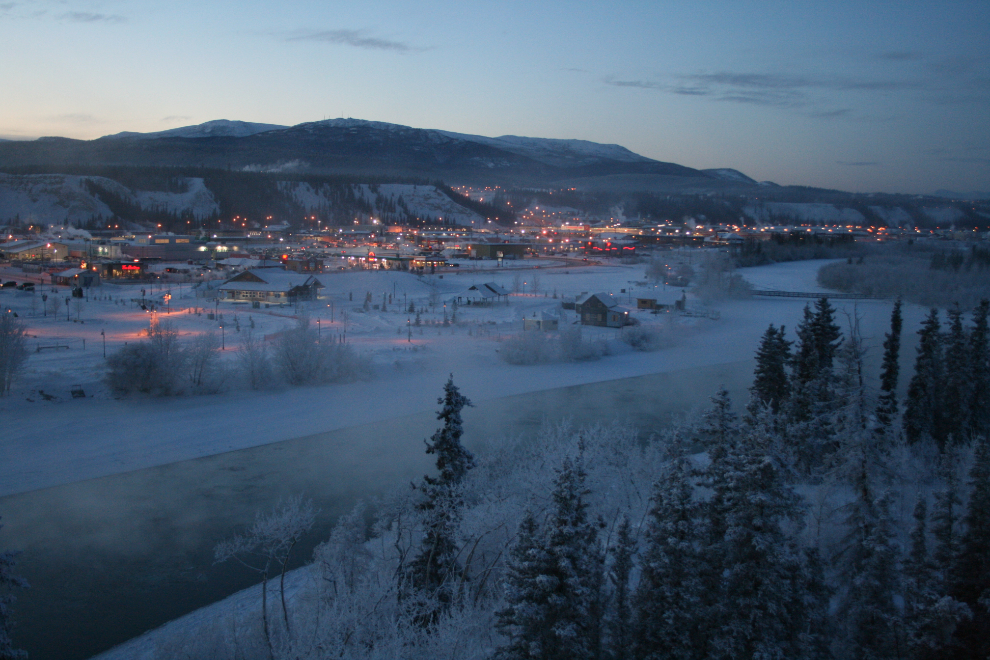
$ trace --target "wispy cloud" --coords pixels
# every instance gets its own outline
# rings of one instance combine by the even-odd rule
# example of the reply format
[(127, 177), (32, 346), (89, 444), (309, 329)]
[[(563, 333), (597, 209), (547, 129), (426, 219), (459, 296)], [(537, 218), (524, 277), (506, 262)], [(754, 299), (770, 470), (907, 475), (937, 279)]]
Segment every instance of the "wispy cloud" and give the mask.
[(837, 164), (845, 166), (858, 167), (876, 167), (881, 166), (882, 163), (878, 161), (836, 161)]
[(164, 123), (169, 123), (192, 120), (192, 116), (177, 115), (173, 115), (162, 118), (160, 121)]
[(720, 102), (771, 107), (792, 110), (810, 117), (825, 119), (861, 119), (879, 122), (880, 115), (857, 111), (858, 100), (887, 97), (893, 94), (913, 94), (917, 99), (939, 104), (965, 104), (990, 100), (990, 57), (928, 58), (916, 51), (894, 51), (873, 56), (877, 59), (894, 63), (906, 62), (910, 65), (907, 70), (902, 66), (885, 74), (839, 75), (761, 71), (734, 71), (728, 70), (674, 74), (645, 78), (604, 77), (603, 81), (606, 85), (623, 88), (636, 88), (680, 96), (701, 97)]
[(426, 49), (403, 42), (372, 36), (365, 30), (337, 29), (339, 30), (299, 30), (283, 35), (284, 41), (307, 41), (348, 46), (365, 49), (380, 50), (402, 53), (421, 51)]
[(121, 23), (126, 22), (126, 18), (119, 15), (107, 14), (92, 12), (73, 11), (62, 14), (60, 18), (67, 21), (79, 23)]
[(84, 113), (67, 113), (65, 114), (53, 115), (48, 117), (50, 120), (63, 123), (80, 124), (96, 124), (103, 123), (103, 121), (90, 114)]

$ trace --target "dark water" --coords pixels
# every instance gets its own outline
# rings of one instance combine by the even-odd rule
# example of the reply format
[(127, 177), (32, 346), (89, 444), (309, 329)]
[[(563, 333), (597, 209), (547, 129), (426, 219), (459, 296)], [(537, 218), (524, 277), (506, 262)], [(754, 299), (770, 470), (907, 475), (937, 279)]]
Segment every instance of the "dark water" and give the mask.
[[(258, 510), (270, 509), (279, 498), (303, 492), (322, 510), (315, 529), (295, 553), (296, 565), (307, 562), (316, 543), (327, 537), (335, 519), (350, 509), (357, 500), (421, 477), (431, 467), (422, 443), (438, 426), (434, 414), (425, 413), (293, 440), (1, 498), (0, 547), (23, 550), (17, 569), (31, 582), (31, 589), (16, 594), (14, 644), (28, 651), (32, 660), (73, 660), (88, 657), (257, 582), (257, 576), (234, 564), (212, 566), (212, 549), (217, 541), (250, 524)], [(743, 402), (754, 364), (745, 362), (549, 390), (487, 401), (465, 411), (465, 443), (483, 453), (486, 442), (508, 435), (534, 432), (547, 419), (571, 418), (575, 424), (628, 420), (646, 433), (666, 423), (673, 416), (703, 405), (720, 384), (727, 385), (734, 401)]]

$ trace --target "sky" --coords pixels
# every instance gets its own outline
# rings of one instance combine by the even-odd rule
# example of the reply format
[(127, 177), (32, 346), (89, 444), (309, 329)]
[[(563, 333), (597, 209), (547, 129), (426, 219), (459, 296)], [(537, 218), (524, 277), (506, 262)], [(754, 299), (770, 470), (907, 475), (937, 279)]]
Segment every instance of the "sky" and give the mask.
[(731, 167), (759, 180), (863, 192), (990, 191), (990, 1), (721, 1), (445, 0), (344, 2), (305, 0), (258, 1), (0, 0), (0, 137), (19, 139), (53, 135), (89, 139), (122, 131), (150, 132), (222, 119), (290, 125), (329, 118), (348, 117), (489, 136), (511, 135), (577, 139), (619, 144), (647, 157), (697, 168)]

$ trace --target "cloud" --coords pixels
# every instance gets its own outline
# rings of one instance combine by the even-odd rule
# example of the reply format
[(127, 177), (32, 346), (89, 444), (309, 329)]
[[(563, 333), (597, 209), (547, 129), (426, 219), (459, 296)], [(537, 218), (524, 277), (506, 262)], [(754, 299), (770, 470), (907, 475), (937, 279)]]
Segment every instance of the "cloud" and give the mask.
[(837, 164), (845, 166), (860, 167), (876, 167), (881, 165), (882, 163), (878, 161), (836, 161)]
[(73, 11), (62, 14), (60, 18), (71, 22), (84, 23), (95, 23), (99, 22), (112, 23), (123, 23), (127, 20), (124, 16), (90, 12)]
[(77, 124), (94, 124), (103, 123), (103, 121), (87, 113), (67, 113), (64, 114), (49, 116), (48, 119), (58, 122)]
[(370, 36), (366, 30), (356, 30), (343, 29), (322, 31), (306, 30), (299, 30), (285, 35), (284, 40), (289, 41), (309, 41), (339, 45), (351, 46), (358, 48), (405, 53), (425, 50), (406, 43)]
[(187, 121), (192, 119), (192, 116), (176, 115), (172, 115), (162, 118), (160, 121), (164, 123), (170, 123), (174, 122)]

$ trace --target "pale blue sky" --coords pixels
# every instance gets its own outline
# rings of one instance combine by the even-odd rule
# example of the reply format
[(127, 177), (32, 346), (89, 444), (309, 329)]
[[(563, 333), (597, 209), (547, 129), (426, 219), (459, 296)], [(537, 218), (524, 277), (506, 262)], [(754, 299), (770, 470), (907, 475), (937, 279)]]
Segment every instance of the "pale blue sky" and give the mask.
[(88, 139), (125, 130), (156, 131), (220, 118), (286, 124), (343, 116), (492, 136), (508, 134), (615, 142), (649, 157), (699, 168), (734, 167), (759, 180), (864, 191), (928, 193), (938, 189), (990, 190), (990, 2), (770, 2), (674, 2), (448, 1), (284, 2), (76, 0), (0, 0), (0, 137), (55, 135)]

